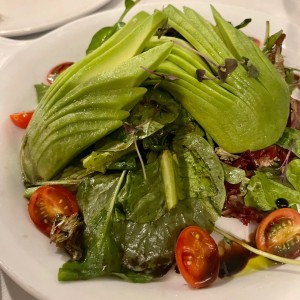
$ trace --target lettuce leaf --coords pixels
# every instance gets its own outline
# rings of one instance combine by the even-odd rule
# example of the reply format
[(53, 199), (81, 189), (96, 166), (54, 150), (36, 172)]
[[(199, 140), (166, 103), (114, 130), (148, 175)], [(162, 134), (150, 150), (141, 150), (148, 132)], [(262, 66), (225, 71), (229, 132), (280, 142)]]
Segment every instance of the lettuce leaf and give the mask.
[(251, 177), (247, 187), (247, 193), (245, 197), (245, 203), (247, 206), (254, 207), (260, 210), (267, 211), (277, 209), (276, 200), (279, 198), (283, 198), (288, 201), (290, 206), (294, 204), (300, 204), (300, 192), (277, 181), (273, 179), (269, 178), (267, 174), (259, 171), (257, 171), (255, 175)]

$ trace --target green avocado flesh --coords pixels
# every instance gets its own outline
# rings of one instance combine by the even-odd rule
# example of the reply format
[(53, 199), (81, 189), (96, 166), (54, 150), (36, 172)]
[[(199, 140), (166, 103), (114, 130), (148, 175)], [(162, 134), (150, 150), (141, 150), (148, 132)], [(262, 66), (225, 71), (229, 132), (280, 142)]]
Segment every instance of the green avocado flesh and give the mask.
[[(21, 164), (25, 182), (32, 183), (53, 178), (74, 158), (90, 146), (122, 126), (130, 114), (131, 109), (137, 104), (146, 92), (148, 86), (157, 84), (172, 95), (213, 139), (217, 145), (232, 153), (240, 153), (247, 150), (258, 150), (275, 143), (281, 136), (286, 126), (289, 113), (290, 92), (283, 78), (268, 59), (249, 37), (228, 22), (212, 7), (212, 11), (216, 26), (209, 22), (192, 9), (184, 7), (182, 11), (170, 5), (160, 11), (156, 11), (152, 14), (141, 12), (137, 14), (123, 27), (99, 47), (58, 76), (41, 100), (27, 129), (21, 151)], [(227, 58), (240, 62), (245, 58), (257, 68), (259, 76), (250, 77), (245, 66), (241, 64), (223, 81), (218, 79), (198, 81), (196, 75), (198, 69), (204, 70), (207, 77), (216, 76), (218, 70), (216, 66), (223, 66)], [(155, 35), (158, 29), (164, 26), (166, 22), (183, 36), (185, 41), (165, 36), (159, 39)], [(176, 80), (162, 80), (157, 76), (146, 71), (146, 69), (176, 77)], [(207, 59), (196, 53), (203, 53)]]

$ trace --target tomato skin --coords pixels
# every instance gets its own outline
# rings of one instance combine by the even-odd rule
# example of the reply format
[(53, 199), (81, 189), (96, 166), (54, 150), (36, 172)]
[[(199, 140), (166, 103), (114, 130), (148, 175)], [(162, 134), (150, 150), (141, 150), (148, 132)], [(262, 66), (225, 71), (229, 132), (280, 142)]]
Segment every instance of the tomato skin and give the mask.
[(258, 226), (255, 237), (256, 241), (256, 247), (260, 250), (280, 256), (288, 258), (297, 258), (300, 254), (300, 214), (293, 209), (289, 208), (282, 208), (274, 211), (267, 215)]
[(24, 129), (26, 129), (32, 117), (34, 112), (32, 111), (28, 111), (30, 112), (23, 112), (11, 114), (10, 117), (11, 121), (18, 127)]
[(47, 79), (48, 83), (52, 84), (57, 76), (63, 72), (65, 70), (70, 67), (73, 63), (74, 62), (64, 62), (54, 67), (49, 71), (47, 75)]
[(48, 236), (50, 236), (50, 232), (55, 218), (57, 214), (61, 214), (69, 216), (80, 211), (79, 207), (75, 197), (70, 191), (63, 187), (58, 185), (49, 185), (47, 186), (43, 186), (37, 189), (32, 195), (29, 201), (28, 208), (29, 214), (31, 219), (38, 229), (43, 233)]
[(188, 226), (180, 234), (177, 240), (176, 249), (175, 253), (177, 266), (181, 274), (190, 287), (195, 288), (200, 288), (208, 286), (218, 278), (218, 276), (220, 265), (220, 259), (218, 251), (218, 247), (214, 240), (207, 231), (197, 226)]

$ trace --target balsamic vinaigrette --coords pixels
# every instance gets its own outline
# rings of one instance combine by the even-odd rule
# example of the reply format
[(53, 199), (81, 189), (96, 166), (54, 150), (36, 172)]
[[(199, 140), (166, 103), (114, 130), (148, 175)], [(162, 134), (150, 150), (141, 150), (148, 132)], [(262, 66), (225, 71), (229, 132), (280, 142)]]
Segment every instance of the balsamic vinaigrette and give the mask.
[(249, 260), (253, 255), (251, 252), (238, 244), (232, 241), (227, 239), (223, 239), (218, 244), (220, 259), (220, 264), (219, 277), (222, 278), (235, 275), (241, 271), (245, 268)]
[(237, 276), (246, 275), (258, 271), (268, 269), (274, 267), (278, 265), (278, 263), (253, 253), (236, 243), (228, 239), (225, 238), (218, 243), (220, 259), (220, 263), (219, 278), (224, 278), (232, 276)]

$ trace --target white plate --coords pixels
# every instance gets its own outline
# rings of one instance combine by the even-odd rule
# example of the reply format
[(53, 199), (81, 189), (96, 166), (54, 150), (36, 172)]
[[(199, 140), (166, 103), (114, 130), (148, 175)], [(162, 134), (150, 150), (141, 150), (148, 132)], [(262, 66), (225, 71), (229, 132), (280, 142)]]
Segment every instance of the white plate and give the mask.
[(1, 0), (0, 7), (0, 36), (12, 37), (31, 34), (51, 29), (82, 16), (83, 16), (96, 10), (112, 0), (50, 0)]
[[(57, 282), (57, 270), (67, 258), (58, 253), (54, 245), (49, 245), (49, 241), (35, 229), (28, 217), (26, 201), (22, 198), (23, 186), (19, 173), (18, 158), (19, 147), (23, 132), (12, 125), (9, 119), (9, 114), (14, 112), (33, 109), (35, 105), (35, 93), (33, 85), (45, 80), (45, 75), (50, 68), (61, 62), (78, 59), (84, 56), (85, 50), (94, 32), (102, 26), (114, 23), (122, 10), (101, 13), (83, 18), (53, 31), (45, 36), (33, 41), (14, 44), (0, 37), (0, 48), (6, 50), (6, 55), (0, 56), (0, 101), (1, 105), (0, 116), (0, 196), (0, 236), (1, 240), (0, 255), (1, 267), (20, 285), (27, 291), (39, 299), (59, 300), (66, 299), (106, 299), (115, 300), (121, 298), (125, 300), (134, 299), (152, 300), (157, 299), (171, 300), (198, 299), (236, 299), (251, 300), (257, 297), (264, 299), (295, 299), (300, 293), (299, 277), (300, 273), (300, 267), (283, 266), (271, 271), (260, 271), (254, 274), (233, 279), (219, 280), (210, 287), (200, 290), (192, 290), (187, 287), (182, 278), (171, 271), (167, 276), (156, 282), (145, 284), (134, 284), (115, 279), (103, 279), (77, 282), (61, 283)], [(229, 20), (237, 24), (247, 17), (252, 17), (253, 21), (247, 28), (246, 32), (263, 40), (266, 20), (270, 20), (272, 31), (276, 31), (283, 28), (287, 35), (284, 50), (288, 64), (300, 67), (299, 39), (300, 33), (300, 28), (290, 23), (286, 19), (282, 20), (269, 15), (241, 8), (222, 5), (216, 5), (217, 9)], [(204, 17), (211, 19), (209, 4), (201, 4), (197, 1), (169, 1), (178, 6), (186, 5), (198, 9)], [(168, 1), (160, 1), (157, 5), (152, 4), (143, 7), (150, 11), (161, 6)], [(140, 3), (131, 14), (142, 7)]]

